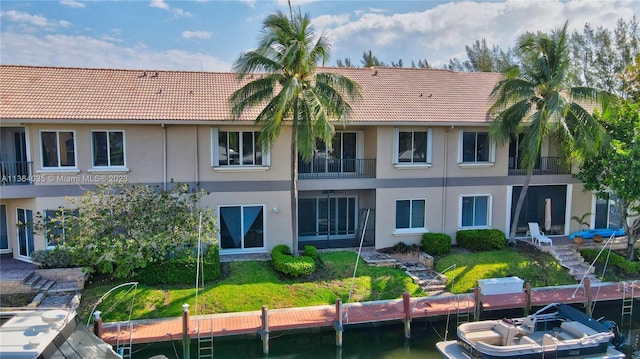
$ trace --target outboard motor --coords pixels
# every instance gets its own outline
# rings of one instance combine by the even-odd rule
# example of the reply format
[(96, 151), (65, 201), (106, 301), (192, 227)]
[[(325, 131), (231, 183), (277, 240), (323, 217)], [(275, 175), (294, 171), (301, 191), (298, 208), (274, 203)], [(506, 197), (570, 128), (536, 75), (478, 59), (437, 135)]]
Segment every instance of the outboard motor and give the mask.
[(623, 334), (620, 332), (619, 328), (615, 322), (610, 320), (604, 320), (600, 323), (602, 324), (611, 332), (614, 334), (614, 338), (610, 341), (615, 347), (619, 347), (623, 344), (625, 339)]

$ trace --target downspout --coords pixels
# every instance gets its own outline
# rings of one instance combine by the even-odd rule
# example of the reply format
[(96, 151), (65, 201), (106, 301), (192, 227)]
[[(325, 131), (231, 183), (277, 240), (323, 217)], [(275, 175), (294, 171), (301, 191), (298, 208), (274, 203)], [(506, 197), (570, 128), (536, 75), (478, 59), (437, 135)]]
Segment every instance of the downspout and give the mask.
[(443, 162), (444, 166), (443, 173), (443, 178), (442, 201), (442, 206), (443, 210), (441, 218), (441, 229), (442, 233), (445, 233), (445, 227), (446, 223), (445, 222), (447, 207), (447, 202), (446, 198), (447, 194), (448, 169), (448, 135), (451, 130), (455, 127), (452, 124), (451, 128), (445, 129), (445, 143), (443, 157)]
[(194, 124), (194, 155), (195, 161), (194, 172), (195, 170), (194, 177), (194, 187), (196, 192), (199, 191), (200, 184), (199, 183), (199, 158), (198, 153), (199, 155), (198, 148), (198, 126)]
[(164, 123), (162, 123), (161, 126), (163, 130), (163, 188), (166, 192), (167, 188), (167, 131), (166, 127)]

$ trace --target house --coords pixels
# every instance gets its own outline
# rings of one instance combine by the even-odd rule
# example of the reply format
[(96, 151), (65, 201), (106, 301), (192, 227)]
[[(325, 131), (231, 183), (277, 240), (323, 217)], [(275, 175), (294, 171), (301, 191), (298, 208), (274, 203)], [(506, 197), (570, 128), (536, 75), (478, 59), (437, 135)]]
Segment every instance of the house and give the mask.
[[(215, 210), (220, 228), (221, 255), (270, 251), (276, 244), (292, 244), (290, 202), (290, 132), (285, 128), (268, 154), (257, 144), (253, 112), (231, 121), (227, 98), (240, 85), (234, 73), (41, 67), (4, 65), (0, 67), (0, 250), (27, 261), (34, 250), (53, 246), (62, 233), (45, 236), (30, 225), (37, 212), (46, 218), (67, 203), (66, 196), (78, 196), (98, 183), (121, 182), (167, 185), (174, 180), (211, 192), (202, 205)], [(424, 232), (443, 232), (453, 236), (458, 229), (495, 228), (508, 232), (511, 217), (524, 177), (519, 167), (517, 138), (508, 146), (496, 146), (488, 136), (489, 95), (500, 74), (490, 73), (459, 73), (443, 70), (395, 68), (326, 68), (352, 78), (363, 87), (363, 99), (355, 104), (352, 119), (345, 125), (337, 125), (332, 149), (319, 143), (313, 160), (299, 165), (298, 239), (300, 247), (310, 243), (320, 248), (357, 246), (362, 237), (365, 245), (382, 249), (400, 242), (418, 243)], [(571, 169), (560, 161), (559, 150), (551, 140), (544, 146), (518, 226), (518, 233), (524, 236), (528, 222), (538, 222), (548, 234), (565, 235), (578, 228), (570, 216), (593, 212), (593, 219), (609, 223), (609, 204), (597, 202), (570, 173)], [(243, 82), (260, 75), (248, 75)]]

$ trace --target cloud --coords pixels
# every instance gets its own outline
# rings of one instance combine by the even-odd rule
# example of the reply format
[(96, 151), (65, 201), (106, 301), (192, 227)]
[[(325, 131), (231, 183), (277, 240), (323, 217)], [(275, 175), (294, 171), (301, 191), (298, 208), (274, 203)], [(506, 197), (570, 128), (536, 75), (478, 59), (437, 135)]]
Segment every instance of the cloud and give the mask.
[(349, 57), (353, 58), (370, 49), (381, 60), (386, 62), (395, 61), (399, 53), (403, 54), (405, 63), (409, 63), (411, 59), (427, 59), (437, 67), (446, 64), (453, 56), (466, 57), (464, 46), (472, 44), (475, 40), (486, 39), (488, 44), (493, 44), (505, 49), (514, 45), (517, 37), (527, 31), (548, 31), (562, 26), (566, 20), (570, 19), (569, 25), (570, 29), (581, 29), (586, 22), (613, 29), (619, 18), (629, 19), (634, 13), (634, 0), (593, 1), (561, 0), (532, 1), (508, 0), (503, 2), (485, 2), (465, 1), (444, 3), (427, 10), (394, 14), (380, 13), (375, 8), (362, 13), (356, 13), (346, 21), (344, 15), (333, 15), (330, 19), (340, 19), (334, 21), (321, 17), (314, 19), (314, 25), (318, 31), (325, 32), (339, 57)]
[(150, 5), (148, 6), (167, 10), (171, 9), (170, 8), (170, 6), (162, 0), (151, 0)]
[(84, 8), (85, 6), (85, 4), (81, 2), (73, 0), (60, 0), (60, 4), (71, 7), (76, 8)]
[(50, 26), (50, 22), (45, 17), (37, 15), (33, 15), (26, 13), (13, 10), (4, 12), (0, 12), (0, 17), (5, 19), (9, 21), (16, 22), (29, 25), (43, 27)]
[(30, 34), (21, 34), (10, 32), (5, 32), (0, 47), (3, 59), (3, 64), (13, 64), (43, 66), (87, 67), (132, 69), (185, 70), (200, 71), (202, 67), (206, 71), (230, 71), (231, 64), (204, 53), (179, 50), (154, 51), (150, 50), (143, 44), (130, 47), (119, 46), (109, 41), (85, 36), (55, 35), (48, 35), (41, 37)]
[(211, 38), (212, 33), (200, 30), (196, 30), (198, 31), (183, 31), (182, 33), (182, 37), (186, 39), (194, 38), (201, 39), (207, 39)]

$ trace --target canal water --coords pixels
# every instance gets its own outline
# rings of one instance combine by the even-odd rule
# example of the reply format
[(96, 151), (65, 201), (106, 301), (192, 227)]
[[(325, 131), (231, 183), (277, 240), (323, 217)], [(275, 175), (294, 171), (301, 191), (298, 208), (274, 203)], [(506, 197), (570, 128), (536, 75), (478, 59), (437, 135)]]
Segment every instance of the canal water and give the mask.
[[(343, 335), (343, 348), (336, 348), (335, 330), (328, 328), (299, 332), (271, 332), (269, 358), (276, 359), (438, 359), (443, 358), (436, 349), (435, 344), (446, 336), (449, 341), (455, 339), (456, 319), (454, 314), (449, 319), (449, 330), (447, 334), (447, 318), (435, 320), (416, 319), (412, 322), (410, 339), (405, 339), (402, 322), (362, 326), (346, 326)], [(258, 335), (254, 336), (216, 338), (214, 344), (214, 359), (242, 359), (267, 358), (262, 353), (262, 343)], [(178, 341), (140, 345), (133, 348), (132, 357), (136, 359), (162, 354), (171, 359), (183, 359), (182, 344)], [(624, 330), (628, 345), (624, 348), (627, 358), (640, 359), (640, 302), (636, 301), (633, 315), (632, 328)], [(621, 309), (621, 302), (601, 302), (596, 305), (594, 318), (605, 317), (620, 323)], [(522, 316), (522, 311), (501, 312), (499, 317), (507, 316), (514, 317)], [(191, 350), (191, 358), (198, 358), (196, 340), (192, 340)]]

